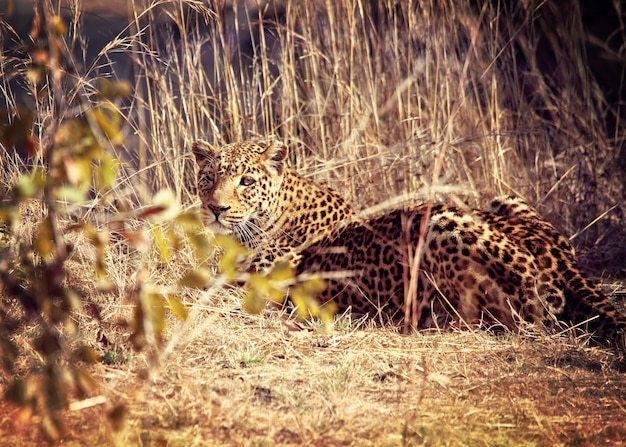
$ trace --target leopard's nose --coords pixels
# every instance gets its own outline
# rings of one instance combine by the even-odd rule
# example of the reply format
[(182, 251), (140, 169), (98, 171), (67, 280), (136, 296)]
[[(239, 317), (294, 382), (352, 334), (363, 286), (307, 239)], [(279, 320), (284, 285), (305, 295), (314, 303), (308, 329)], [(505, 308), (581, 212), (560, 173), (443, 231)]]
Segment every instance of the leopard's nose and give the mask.
[(231, 208), (229, 207), (231, 206), (223, 206), (212, 204), (208, 204), (208, 207), (215, 216), (217, 218), (221, 214)]

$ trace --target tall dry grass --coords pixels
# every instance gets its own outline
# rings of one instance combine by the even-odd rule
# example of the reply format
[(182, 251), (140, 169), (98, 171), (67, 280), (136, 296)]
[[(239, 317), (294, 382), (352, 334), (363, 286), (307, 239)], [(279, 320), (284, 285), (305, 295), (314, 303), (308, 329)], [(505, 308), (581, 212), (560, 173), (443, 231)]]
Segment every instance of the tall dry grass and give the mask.
[[(619, 156), (624, 140), (623, 126), (608, 136), (605, 126), (607, 105), (586, 63), (585, 38), (579, 5), (564, 9), (554, 2), (482, 2), (472, 5), (461, 2), (406, 2), (349, 0), (338, 2), (271, 2), (232, 7), (229, 2), (156, 2), (133, 11), (131, 29), (140, 31), (112, 45), (108, 51), (133, 49), (136, 95), (127, 112), (130, 127), (137, 138), (127, 150), (153, 188), (171, 187), (185, 201), (193, 200), (193, 166), (188, 151), (192, 139), (202, 137), (219, 144), (274, 135), (290, 143), (292, 163), (305, 175), (330, 184), (361, 209), (395, 198), (422, 200), (431, 193), (441, 200), (479, 206), (495, 194), (522, 195), (568, 235), (576, 234), (575, 245), (602, 248), (598, 266), (604, 267), (623, 252), (624, 181)], [(444, 169), (433, 179), (433, 164), (438, 157)]]
[[(366, 208), (399, 197), (421, 200), (433, 193), (440, 200), (481, 206), (485, 199), (502, 193), (522, 195), (582, 247), (601, 247), (600, 268), (623, 251), (624, 179), (620, 154), (624, 144), (624, 128), (608, 106), (587, 64), (586, 44), (588, 40), (579, 4), (562, 9), (559, 2), (409, 2), (349, 0), (337, 2), (167, 2), (133, 2), (129, 8), (128, 27), (105, 47), (88, 67), (80, 64), (88, 42), (81, 27), (81, 2), (70, 6), (67, 46), (75, 50), (72, 86), (54, 86), (57, 104), (36, 101), (38, 120), (35, 132), (44, 146), (56, 120), (67, 112), (59, 98), (95, 95), (97, 87), (92, 78), (131, 72), (135, 97), (119, 106), (127, 120), (127, 142), (121, 153), (129, 168), (122, 183), (138, 203), (147, 192), (170, 187), (184, 202), (193, 202), (193, 163), (188, 151), (192, 140), (202, 137), (218, 144), (274, 135), (290, 143), (292, 163), (308, 176), (331, 184), (358, 208)], [(133, 70), (110, 64), (119, 51), (127, 55)], [(15, 94), (4, 77), (7, 108), (16, 106)], [(433, 164), (438, 157), (444, 169), (433, 179)], [(618, 122), (609, 136), (605, 125), (608, 119)], [(27, 94), (34, 98), (37, 93), (27, 86)], [(52, 10), (65, 11), (52, 1)]]

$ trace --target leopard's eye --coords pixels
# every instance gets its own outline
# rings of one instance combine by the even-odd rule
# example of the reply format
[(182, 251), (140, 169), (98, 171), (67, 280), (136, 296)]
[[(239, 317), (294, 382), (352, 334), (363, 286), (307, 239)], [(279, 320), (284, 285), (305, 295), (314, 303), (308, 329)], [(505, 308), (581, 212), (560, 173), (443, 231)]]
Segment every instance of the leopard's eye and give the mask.
[(256, 182), (256, 179), (250, 176), (242, 176), (241, 180), (240, 181), (240, 185), (245, 186), (245, 187), (250, 186)]

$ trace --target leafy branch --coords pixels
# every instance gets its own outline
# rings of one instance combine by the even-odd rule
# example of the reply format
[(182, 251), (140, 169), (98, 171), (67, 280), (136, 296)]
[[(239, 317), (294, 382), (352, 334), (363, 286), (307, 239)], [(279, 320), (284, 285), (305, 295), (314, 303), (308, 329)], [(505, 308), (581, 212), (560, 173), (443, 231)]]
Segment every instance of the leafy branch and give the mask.
[[(268, 300), (281, 303), (289, 292), (302, 317), (317, 315), (328, 321), (333, 317), (328, 309), (317, 307), (314, 297), (324, 284), (319, 280), (297, 278), (290, 265), (280, 263), (265, 275), (242, 273), (237, 268), (246, 251), (232, 239), (207, 235), (197, 211), (181, 209), (174, 195), (168, 191), (157, 192), (148, 205), (129, 211), (115, 211), (104, 226), (93, 224), (81, 210), (112, 205), (121, 164), (111, 153), (111, 148), (122, 143), (124, 118), (115, 103), (131, 95), (131, 87), (125, 82), (113, 83), (101, 78), (96, 88), (67, 74), (76, 72), (72, 65), (64, 39), (66, 28), (61, 19), (36, 5), (36, 13), (25, 71), (20, 73), (37, 100), (29, 107), (13, 107), (1, 112), (0, 143), (7, 154), (21, 147), (34, 163), (7, 186), (0, 204), (0, 364), (8, 384), (4, 397), (21, 407), (18, 421), (27, 421), (35, 414), (40, 415), (42, 432), (50, 440), (58, 440), (63, 434), (62, 411), (68, 408), (71, 399), (84, 399), (98, 390), (98, 384), (85, 366), (100, 360), (99, 352), (87, 344), (70, 342), (68, 336), (80, 330), (72, 316), (87, 306), (96, 319), (102, 321), (98, 306), (67, 280), (67, 263), (76, 249), (68, 234), (83, 235), (96, 252), (92, 267), (97, 292), (104, 295), (116, 289), (107, 272), (107, 251), (114, 233), (139, 252), (151, 250), (144, 242), (148, 238), (153, 241), (164, 266), (189, 242), (195, 252), (198, 265), (173, 286), (159, 286), (146, 279), (125, 294), (135, 306), (131, 321), (125, 323), (131, 330), (129, 341), (135, 349), (147, 352), (150, 365), (156, 367), (164, 337), (168, 312), (181, 320), (187, 319), (188, 310), (179, 297), (180, 288), (213, 288), (229, 282), (247, 283), (248, 292), (243, 306), (249, 311), (259, 312)], [(205, 262), (216, 246), (222, 248), (221, 274), (216, 276)], [(27, 326), (34, 328), (29, 348), (16, 341), (16, 336)], [(122, 404), (109, 413), (114, 428), (127, 413)], [(34, 234), (25, 234), (24, 229), (35, 220)], [(38, 215), (34, 217), (26, 212), (33, 203)], [(138, 272), (139, 277), (150, 277), (146, 272)]]

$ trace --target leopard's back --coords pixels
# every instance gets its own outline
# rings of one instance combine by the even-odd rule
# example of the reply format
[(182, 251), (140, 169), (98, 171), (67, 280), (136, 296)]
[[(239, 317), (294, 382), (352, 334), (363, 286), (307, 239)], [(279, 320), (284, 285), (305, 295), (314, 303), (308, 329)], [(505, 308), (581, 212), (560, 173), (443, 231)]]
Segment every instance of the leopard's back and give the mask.
[[(531, 208), (518, 201), (514, 210), (494, 201), (488, 211), (476, 210), (469, 211), (443, 205), (424, 206), (392, 211), (336, 229), (332, 235), (308, 248), (301, 255), (300, 271), (344, 271), (345, 278), (331, 280), (322, 300), (335, 300), (342, 309), (351, 308), (355, 313), (371, 315), (380, 321), (408, 322), (405, 313), (411, 284), (417, 283), (415, 314), (418, 328), (443, 327), (449, 324), (492, 326), (502, 325), (514, 330), (522, 321), (554, 328), (563, 323), (582, 323), (600, 339), (621, 343), (626, 325), (625, 320), (605, 296), (600, 293), (578, 268), (574, 251), (568, 240)], [(417, 280), (411, 283), (411, 268), (420, 236), (421, 221), (429, 218)]]

